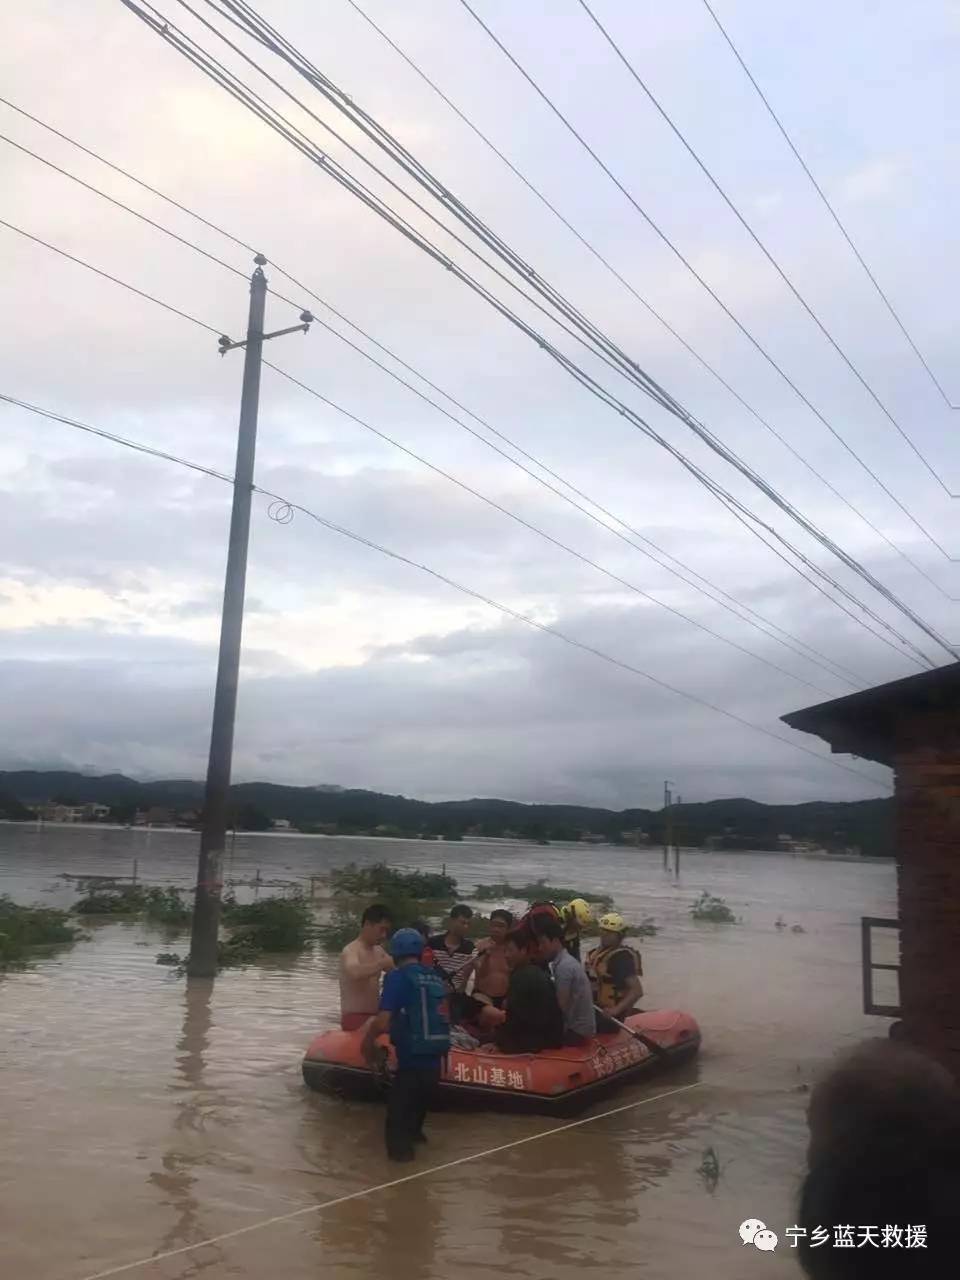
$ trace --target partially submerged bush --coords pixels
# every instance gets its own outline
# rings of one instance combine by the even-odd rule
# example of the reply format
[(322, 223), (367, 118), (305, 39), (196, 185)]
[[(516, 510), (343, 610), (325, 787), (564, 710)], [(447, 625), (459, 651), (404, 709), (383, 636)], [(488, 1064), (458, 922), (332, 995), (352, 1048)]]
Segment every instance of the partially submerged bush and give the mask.
[[(247, 904), (239, 904), (231, 897), (225, 898), (222, 905), (222, 919), (229, 935), (218, 941), (218, 969), (256, 963), (264, 953), (298, 952), (307, 948), (314, 930), (313, 916), (310, 906), (300, 894), (287, 897), (269, 897)], [(161, 952), (156, 959), (157, 964), (177, 967), (181, 974), (186, 972), (189, 957), (171, 952)]]
[(185, 904), (183, 896), (184, 892), (172, 886), (166, 888), (154, 887), (147, 890), (144, 896), (144, 905), (143, 914), (147, 920), (170, 926), (185, 926), (190, 922), (192, 915), (192, 907)]
[(75, 912), (82, 915), (115, 915), (141, 917), (153, 922), (169, 926), (184, 926), (189, 922), (192, 912), (190, 907), (185, 904), (182, 891), (173, 886), (161, 887), (157, 886), (147, 887), (129, 885), (110, 888), (90, 887), (74, 908)]
[(387, 908), (395, 928), (413, 925), (417, 920), (438, 918), (458, 899), (457, 879), (444, 873), (421, 871), (402, 871), (380, 863), (365, 868), (353, 864), (331, 871), (330, 882), (335, 901), (331, 919), (318, 927), (317, 933), (325, 950), (336, 953), (357, 936), (363, 908), (376, 902)]
[(372, 901), (379, 901), (392, 896), (410, 899), (452, 902), (457, 897), (458, 888), (456, 879), (443, 873), (420, 871), (401, 871), (382, 863), (360, 868), (355, 863), (332, 871), (329, 880), (335, 896), (367, 897)]
[(724, 899), (713, 895), (703, 890), (690, 909), (691, 916), (694, 920), (721, 923), (736, 923), (736, 917)]
[(6, 895), (0, 895), (0, 970), (21, 966), (35, 951), (67, 945), (75, 941), (80, 932), (69, 922), (69, 913), (51, 908), (23, 906), (16, 904)]
[(526, 902), (543, 901), (550, 901), (562, 904), (576, 898), (582, 898), (592, 905), (602, 908), (609, 908), (614, 900), (610, 894), (561, 888), (549, 885), (543, 879), (521, 885), (513, 885), (507, 882), (477, 885), (472, 897), (480, 901), (498, 901), (506, 899), (519, 899)]
[(225, 903), (224, 920), (232, 933), (226, 945), (235, 949), (251, 949), (256, 952), (286, 952), (303, 950), (308, 943), (313, 927), (313, 916), (309, 906), (302, 896), (294, 895), (289, 897), (269, 897), (247, 904)]
[(73, 909), (77, 914), (88, 915), (140, 915), (144, 910), (144, 892), (140, 887), (126, 886), (117, 888), (88, 888), (85, 894), (75, 905)]

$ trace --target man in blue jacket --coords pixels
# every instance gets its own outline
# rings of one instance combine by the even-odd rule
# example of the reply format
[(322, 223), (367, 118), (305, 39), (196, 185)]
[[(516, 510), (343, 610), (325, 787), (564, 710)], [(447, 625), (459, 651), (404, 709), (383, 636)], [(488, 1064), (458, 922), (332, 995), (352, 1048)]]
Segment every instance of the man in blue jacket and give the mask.
[(403, 928), (394, 933), (390, 946), (395, 968), (386, 975), (380, 1001), (380, 1011), (368, 1024), (363, 1043), (363, 1054), (373, 1070), (377, 1068), (377, 1037), (388, 1031), (396, 1054), (396, 1069), (388, 1091), (385, 1136), (388, 1156), (395, 1161), (405, 1162), (415, 1159), (415, 1144), (424, 1142), (423, 1124), (450, 1045), (450, 1027), (446, 1009), (447, 987), (437, 971), (422, 964), (421, 958), (425, 943), (421, 934), (413, 928)]

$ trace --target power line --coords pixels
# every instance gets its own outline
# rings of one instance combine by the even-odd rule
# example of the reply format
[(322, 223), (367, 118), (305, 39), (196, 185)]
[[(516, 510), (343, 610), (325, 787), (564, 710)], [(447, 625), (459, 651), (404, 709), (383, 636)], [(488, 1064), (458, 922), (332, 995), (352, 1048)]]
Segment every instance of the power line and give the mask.
[(705, 6), (725, 41), (815, 190), (850, 249), (863, 269), (886, 308), (919, 361), (947, 407), (954, 411), (960, 409), (948, 396), (929, 363), (921, 352), (898, 312), (860, 252), (833, 205), (803, 158), (789, 133), (763, 91), (708, 0), (704, 0)]
[(288, 372), (269, 361), (263, 361), (264, 365), (341, 414), (399, 450), (433, 472), (484, 503), (611, 580), (729, 646), (822, 693), (826, 691), (733, 641), (679, 610), (655, 597), (566, 544), (514, 512), (428, 460)]
[(235, 243), (239, 247), (255, 255), (258, 250), (233, 236), (227, 230), (203, 217), (147, 183), (133, 174), (102, 156), (6, 98), (0, 96), (0, 103), (104, 165), (214, 231)]
[(633, 195), (540, 86), (512, 54), (466, 0), (458, 0), (483, 30), (614, 184), (646, 223), (709, 294), (743, 335), (798, 397), (928, 540), (951, 562), (955, 560), (869, 466), (806, 395), (754, 335), (726, 304), (687, 258), (639, 203)]
[[(369, 430), (374, 434), (378, 435), (381, 439), (399, 449), (450, 481), (465, 489), (479, 499), (501, 511), (526, 527), (536, 533), (575, 556), (596, 569), (600, 572), (637, 592), (661, 607), (677, 614), (694, 625), (730, 645), (741, 650), (745, 653), (756, 658), (767, 665), (773, 666), (784, 674), (792, 675), (768, 660), (752, 653), (752, 651), (746, 649), (735, 642), (728, 640), (704, 625), (689, 618), (683, 614), (646, 593), (632, 584), (628, 584), (625, 580), (605, 569), (574, 550), (561, 543), (514, 513), (503, 507), (479, 492), (474, 490), (465, 484), (407, 448), (399, 442), (381, 432), (370, 424), (366, 422), (334, 402), (323, 396), (314, 389), (301, 382), (277, 367), (270, 365), (277, 372), (295, 382), (304, 389), (314, 394), (347, 417)], [(79, 265), (84, 266), (99, 275), (101, 275), (122, 287), (127, 288), (138, 295), (154, 302), (165, 309), (173, 312), (186, 318), (195, 319), (194, 317), (189, 317), (184, 313), (160, 300), (133, 287), (115, 277), (111, 276), (88, 263), (72, 255), (64, 253), (63, 255)], [(855, 618), (867, 630), (873, 635), (892, 648), (899, 654), (901, 651), (894, 646), (885, 636), (881, 635), (861, 619)], [(908, 641), (890, 628), (888, 623), (883, 625), (904, 644), (909, 645)], [(47, 242), (37, 239), (37, 243), (49, 248), (53, 251), (58, 253), (62, 252), (55, 246), (47, 244)], [(823, 593), (834, 603), (835, 603), (847, 613), (854, 617), (840, 602), (835, 601), (827, 593)], [(829, 579), (837, 589), (847, 594), (848, 598), (855, 599), (848, 594), (842, 587), (833, 580)], [(194, 321), (215, 334), (218, 331), (209, 326), (205, 325), (201, 320)], [(810, 683), (797, 676), (791, 677), (797, 679), (803, 683), (808, 684)], [(190, 243), (179, 237), (175, 237), (183, 243)], [(816, 686), (810, 686), (818, 689), (818, 692), (825, 692)], [(828, 674), (837, 675), (832, 670)], [(159, 223), (154, 225), (161, 229)], [(35, 237), (29, 236), (30, 239), (36, 239)], [(861, 604), (857, 600), (856, 604)], [(806, 561), (807, 565), (811, 562)], [(807, 656), (802, 654), (799, 656)], [(23, 232), (26, 235), (30, 234)]]
[[(451, 483), (599, 573), (732, 648), (827, 696), (827, 691), (732, 640), (656, 597), (595, 561), (443, 469), (408, 447), (271, 362), (263, 361), (265, 365), (331, 407), (339, 413)], [(71, 255), (63, 254), (73, 261), (154, 302), (162, 307), (192, 320), (213, 333), (218, 332), (210, 326), (147, 294)], [(41, 244), (57, 252), (56, 247), (37, 240)], [(179, 237), (174, 237), (185, 244), (190, 243)]]
[[(754, 483), (760, 490), (952, 656), (956, 651), (866, 569), (815, 526), (724, 444), (558, 293), (432, 176), (379, 124), (299, 56), (295, 57), (261, 33), (258, 38), (286, 61), (436, 197), (532, 286), (586, 333), (589, 341), (599, 346), (593, 351), (691, 428), (702, 441)], [(665, 449), (716, 496), (718, 485), (658, 433), (647, 422), (572, 361), (444, 253), (312, 143), (307, 137), (146, 0), (121, 2), (191, 62), (396, 229), (461, 280), (530, 337), (586, 388)], [(344, 139), (185, 1), (177, 2), (316, 121), (329, 130), (400, 193), (462, 244), (466, 243)], [(262, 23), (250, 5), (224, 0), (226, 7)], [(550, 314), (512, 281), (507, 281), (543, 313)], [(502, 279), (507, 279), (470, 246), (465, 246)], [(551, 316), (559, 325), (583, 343), (584, 338)], [(867, 610), (885, 629), (892, 630), (884, 619)], [(782, 542), (782, 536), (767, 525), (763, 526)], [(823, 571), (808, 560), (809, 566), (822, 575)], [(205, 1), (218, 12), (214, 0)]]
[(544, 206), (673, 338), (767, 431), (798, 461), (838, 499), (950, 602), (958, 601), (923, 569), (819, 471), (751, 404), (669, 322), (564, 215), (557, 207), (444, 92), (402, 48), (353, 0), (345, 0), (368, 24)]
[[(616, 575), (611, 574), (579, 553), (565, 546), (556, 539), (500, 505), (467, 485), (384, 433), (368, 422), (347, 410), (314, 388), (309, 386), (286, 371), (281, 369), (268, 361), (264, 361), (265, 365), (353, 421), (413, 458), (431, 470), (460, 487), (487, 504), (509, 516), (546, 539), (548, 541), (568, 551), (579, 559), (592, 566), (621, 584), (653, 601), (669, 611), (674, 613), (697, 626), (727, 643), (731, 644), (754, 657), (758, 656), (731, 641), (726, 641), (724, 637), (720, 636), (676, 610), (637, 588)], [(821, 588), (817, 587), (828, 600), (836, 604), (855, 621), (859, 622), (873, 635), (901, 656), (906, 656), (921, 666), (925, 665), (911, 654), (904, 655), (891, 641), (858, 618), (851, 611)], [(724, 505), (728, 505), (731, 512), (744, 526), (753, 531), (752, 524), (734, 509), (733, 504), (724, 499)], [(793, 554), (797, 556), (810, 567), (810, 562), (801, 554), (790, 548)], [(780, 553), (776, 552), (791, 568), (796, 568), (791, 561)], [(828, 579), (837, 590), (844, 590), (834, 579)], [(763, 529), (773, 532), (769, 527), (760, 522)], [(810, 581), (807, 575), (798, 570), (803, 578)], [(769, 546), (765, 538), (760, 538)], [(794, 675), (795, 680), (801, 678)], [(751, 520), (757, 519), (751, 516)], [(898, 637), (905, 643), (902, 637)], [(777, 666), (777, 670), (783, 670)], [(759, 660), (766, 662), (763, 658)]]
[(784, 283), (890, 423), (898, 432), (930, 474), (949, 497), (957, 497), (942, 478), (840, 345), (815, 311), (724, 189), (629, 60), (585, 0), (578, 0), (581, 6), (631, 76), (714, 188)]
[(51, 161), (0, 132), (0, 141), (5, 143), (79, 185), (125, 212), (159, 231), (175, 241), (199, 254), (220, 267), (243, 279), (248, 280), (247, 274), (206, 250), (196, 243), (185, 238), (139, 211), (119, 200)]
[[(607, 516), (636, 538), (645, 543), (720, 594), (724, 599), (718, 599), (682, 573), (666, 564), (621, 531), (602, 520), (594, 513), (541, 477), (469, 426), (439, 403), (325, 322), (321, 320), (314, 320), (353, 350), (468, 433), (516, 467), (529, 477), (636, 550), (732, 614), (741, 621), (745, 621), (767, 638), (772, 638), (799, 656), (811, 661), (832, 676), (838, 676), (836, 668), (857, 680), (855, 674), (828, 658), (806, 642), (793, 635), (726, 592), (716, 584), (702, 576), (654, 542), (643, 535), (550, 468), (484, 419), (480, 417), (443, 390), (336, 309), (326, 300), (295, 278), (274, 262), (273, 269), (283, 275), (298, 289), (316, 301), (403, 367), (457, 407), (536, 466)], [(253, 247), (224, 229), (204, 218), (193, 210), (146, 183), (131, 173), (118, 167), (98, 153), (88, 148), (7, 100), (0, 98), (1, 102), (103, 164), (121, 174), (126, 178), (206, 226), (212, 229), (239, 246), (252, 252), (256, 252)], [(89, 191), (101, 197), (181, 244), (194, 250), (226, 269), (246, 279), (246, 274), (208, 253), (192, 241), (178, 235), (173, 231), (92, 185), (33, 151), (1, 135), (0, 139), (9, 143), (62, 176), (76, 182)], [(299, 312), (303, 309), (301, 305), (273, 291), (273, 296), (288, 303)], [(744, 616), (725, 601), (730, 601), (754, 617)], [(787, 637), (786, 641), (765, 628), (770, 627)], [(815, 581), (808, 579), (817, 590), (823, 590)], [(762, 628), (753, 618), (765, 624)], [(828, 600), (833, 599), (824, 592)]]
[(222, 331), (207, 324), (196, 317), (122, 280), (78, 257), (5, 220), (0, 219), (0, 225), (68, 260), (119, 286), (143, 299), (151, 302), (169, 312), (194, 324), (219, 337)]
[[(299, 503), (255, 484), (252, 490), (280, 505), (273, 513), (279, 523), (288, 523), (288, 512), (300, 513), (327, 529), (409, 567), (413, 568), (515, 620), (674, 694), (791, 748), (813, 757), (820, 763), (841, 769), (875, 785), (885, 785), (858, 770), (823, 755), (813, 749), (792, 741), (730, 710), (661, 679), (596, 647), (568, 635), (556, 627), (541, 622), (455, 580), (425, 564), (416, 561), (340, 525)], [(231, 485), (234, 481), (228, 475), (81, 422), (0, 392), (0, 400), (35, 414), (113, 442), (136, 451), (180, 465)]]

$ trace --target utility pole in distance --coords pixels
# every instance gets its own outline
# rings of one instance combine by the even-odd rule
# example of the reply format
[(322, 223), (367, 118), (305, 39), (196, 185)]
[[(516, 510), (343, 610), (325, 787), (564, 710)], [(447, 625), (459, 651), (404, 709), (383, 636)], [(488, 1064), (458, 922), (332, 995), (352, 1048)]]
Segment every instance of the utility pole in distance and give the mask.
[(664, 825), (663, 848), (663, 869), (668, 870), (670, 849), (672, 842), (672, 825), (670, 780), (665, 780), (664, 785)]
[(204, 806), (204, 811), (188, 966), (190, 977), (212, 978), (216, 975), (223, 864), (236, 712), (256, 442), (263, 341), (308, 329), (314, 317), (306, 310), (300, 315), (301, 324), (267, 334), (263, 331), (268, 280), (262, 270), (268, 259), (257, 253), (250, 285), (250, 301), (246, 339), (236, 343), (224, 335), (218, 342), (221, 355), (233, 349), (245, 348), (241, 403), (231, 519), (223, 601), (217, 675)]

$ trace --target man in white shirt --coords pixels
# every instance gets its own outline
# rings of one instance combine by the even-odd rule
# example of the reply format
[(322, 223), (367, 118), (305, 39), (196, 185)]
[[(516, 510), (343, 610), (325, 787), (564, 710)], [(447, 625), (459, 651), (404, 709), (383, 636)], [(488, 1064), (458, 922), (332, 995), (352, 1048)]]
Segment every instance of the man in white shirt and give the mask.
[(549, 966), (563, 1018), (565, 1044), (582, 1045), (596, 1034), (596, 1019), (592, 991), (589, 980), (582, 966), (565, 947), (563, 925), (558, 921), (547, 919), (535, 925), (540, 956)]
[(381, 905), (371, 905), (363, 912), (359, 936), (344, 947), (340, 955), (339, 974), (341, 1012), (341, 1028), (346, 1031), (356, 1030), (379, 1010), (381, 975), (393, 968), (393, 961), (381, 945), (390, 934), (392, 923), (388, 909)]

